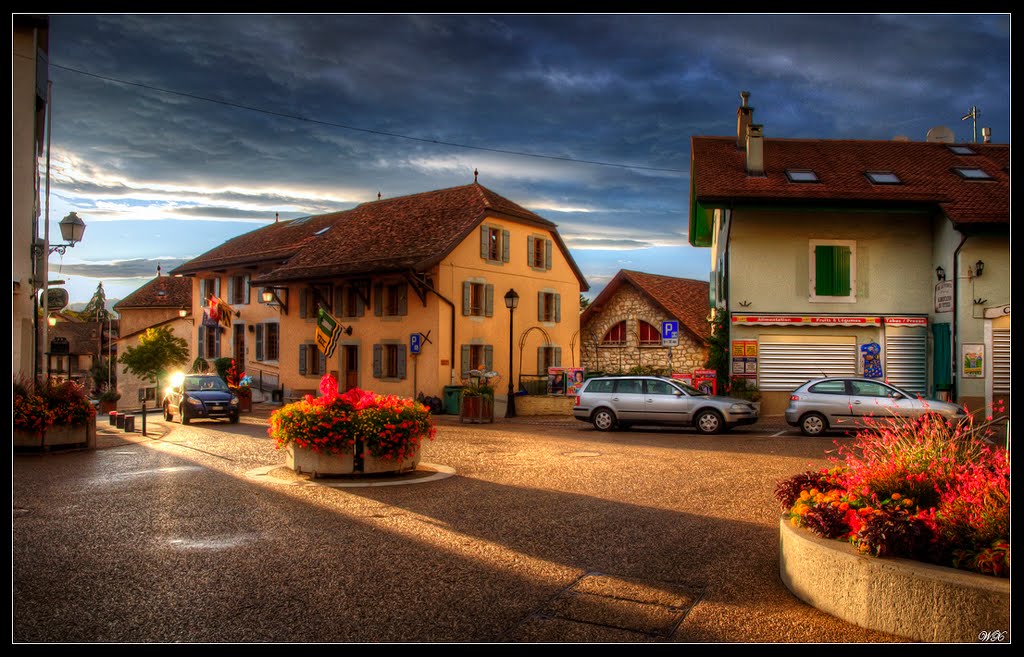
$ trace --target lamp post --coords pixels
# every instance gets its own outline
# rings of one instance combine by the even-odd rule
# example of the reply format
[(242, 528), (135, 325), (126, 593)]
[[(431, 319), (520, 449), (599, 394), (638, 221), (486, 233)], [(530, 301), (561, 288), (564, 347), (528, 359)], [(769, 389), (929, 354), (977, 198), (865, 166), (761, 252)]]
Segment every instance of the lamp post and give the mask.
[(514, 311), (518, 304), (519, 296), (514, 289), (510, 289), (504, 296), (505, 305), (509, 310), (509, 370), (508, 395), (505, 417), (512, 418), (516, 416), (515, 403), (515, 391), (513, 383), (513, 319)]

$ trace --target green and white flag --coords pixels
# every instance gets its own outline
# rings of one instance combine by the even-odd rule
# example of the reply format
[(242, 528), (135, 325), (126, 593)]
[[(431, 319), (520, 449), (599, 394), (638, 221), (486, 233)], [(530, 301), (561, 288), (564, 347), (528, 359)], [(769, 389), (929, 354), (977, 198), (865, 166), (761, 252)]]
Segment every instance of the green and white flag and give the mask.
[(336, 347), (338, 338), (341, 332), (341, 326), (339, 321), (321, 307), (318, 308), (318, 315), (315, 339), (317, 345), (319, 349), (326, 357), (331, 357)]

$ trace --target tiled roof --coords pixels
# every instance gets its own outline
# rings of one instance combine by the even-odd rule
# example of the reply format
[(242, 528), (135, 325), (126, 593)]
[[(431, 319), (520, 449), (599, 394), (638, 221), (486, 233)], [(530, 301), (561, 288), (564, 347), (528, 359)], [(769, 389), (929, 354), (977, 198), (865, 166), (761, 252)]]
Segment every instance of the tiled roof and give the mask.
[(238, 237), (177, 268), (173, 273), (186, 273), (251, 264), (276, 263), (272, 270), (254, 278), (253, 283), (270, 283), (324, 277), (406, 270), (423, 271), (441, 260), (476, 228), (487, 215), (539, 226), (551, 230), (555, 240), (586, 289), (585, 280), (557, 233), (555, 224), (478, 184), (474, 184), (364, 203), (349, 210), (273, 224)]
[(158, 276), (116, 303), (114, 308), (119, 311), (132, 308), (191, 308), (192, 282), (190, 278), (171, 276)]
[[(976, 155), (958, 155), (947, 144), (930, 142), (778, 139), (764, 139), (765, 176), (748, 176), (745, 167), (745, 151), (735, 148), (735, 137), (692, 137), (691, 142), (691, 180), (697, 200), (707, 205), (732, 201), (766, 202), (773, 201), (860, 202), (879, 204), (936, 204), (956, 224), (1009, 223), (1009, 146), (1002, 144), (966, 144)], [(786, 169), (813, 170), (821, 181), (816, 183), (791, 183), (785, 175)], [(967, 181), (953, 171), (955, 167), (981, 168), (991, 176), (991, 181)], [(868, 171), (894, 172), (903, 184), (873, 184), (864, 174)]]
[(48, 336), (50, 340), (59, 337), (68, 340), (70, 354), (96, 354), (100, 346), (99, 326), (98, 322), (84, 322), (80, 323), (68, 321), (58, 321), (58, 323), (48, 329)]
[(624, 282), (632, 285), (692, 333), (703, 340), (707, 340), (711, 336), (710, 325), (707, 319), (709, 312), (709, 282), (697, 280), (673, 277), (628, 270), (620, 270), (616, 275), (581, 315), (581, 325), (586, 324), (593, 315), (601, 310)]

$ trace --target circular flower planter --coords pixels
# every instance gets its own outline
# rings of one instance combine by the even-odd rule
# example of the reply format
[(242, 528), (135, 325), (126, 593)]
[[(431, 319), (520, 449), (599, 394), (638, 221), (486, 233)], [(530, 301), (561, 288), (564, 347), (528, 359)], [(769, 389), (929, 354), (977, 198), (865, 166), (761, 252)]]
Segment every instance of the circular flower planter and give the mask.
[(1009, 639), (1009, 580), (898, 558), (878, 558), (865, 555), (848, 543), (821, 538), (804, 529), (793, 527), (784, 515), (780, 522), (780, 575), (783, 582), (796, 597), (822, 611), (859, 626), (919, 641), (934, 642), (959, 642), (1004, 641)]
[(415, 470), (420, 461), (420, 449), (417, 445), (413, 455), (401, 461), (379, 459), (368, 453), (362, 461), (361, 469), (356, 470), (356, 464), (353, 454), (331, 454), (319, 452), (289, 444), (286, 448), (287, 454), (286, 466), (298, 473), (308, 473), (315, 477), (337, 475), (395, 473)]

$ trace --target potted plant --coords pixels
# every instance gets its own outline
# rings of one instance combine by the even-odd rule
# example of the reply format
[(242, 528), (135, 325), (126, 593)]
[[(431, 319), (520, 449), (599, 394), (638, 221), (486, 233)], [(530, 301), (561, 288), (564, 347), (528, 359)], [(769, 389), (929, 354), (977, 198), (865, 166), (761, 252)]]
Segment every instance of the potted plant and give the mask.
[(245, 374), (245, 372), (239, 373), (237, 369), (235, 361), (231, 360), (227, 368), (225, 375), (225, 379), (231, 392), (237, 396), (239, 400), (239, 412), (252, 412), (252, 400), (251, 377)]
[(117, 403), (121, 397), (120, 393), (115, 390), (110, 390), (108, 389), (101, 393), (99, 397), (99, 413), (104, 414), (108, 414), (117, 409)]
[(411, 470), (419, 463), (420, 444), (424, 438), (432, 440), (436, 432), (429, 409), (416, 401), (391, 395), (381, 395), (355, 388), (339, 395), (335, 380), (327, 374), (321, 381), (319, 398), (307, 394), (303, 400), (286, 405), (272, 414), (268, 434), (279, 447), (288, 450), (288, 466), (299, 472), (309, 472), (315, 475), (332, 474), (365, 474)]
[(730, 382), (730, 388), (729, 395), (736, 398), (748, 400), (753, 403), (758, 412), (760, 412), (761, 393), (757, 385), (756, 380), (742, 377), (733, 377)]
[(49, 379), (41, 383), (16, 381), (13, 386), (13, 446), (18, 447), (46, 447), (58, 445), (77, 444), (93, 445), (96, 431), (95, 422), (96, 412), (81, 386), (74, 382)]
[(486, 379), (471, 379), (461, 388), (460, 415), (460, 422), (493, 422), (494, 416), (493, 410), (494, 388)]

